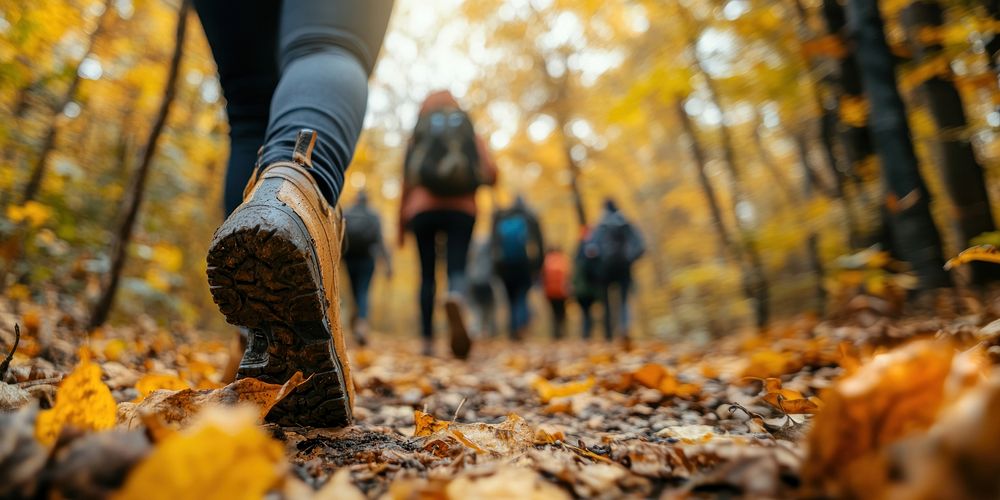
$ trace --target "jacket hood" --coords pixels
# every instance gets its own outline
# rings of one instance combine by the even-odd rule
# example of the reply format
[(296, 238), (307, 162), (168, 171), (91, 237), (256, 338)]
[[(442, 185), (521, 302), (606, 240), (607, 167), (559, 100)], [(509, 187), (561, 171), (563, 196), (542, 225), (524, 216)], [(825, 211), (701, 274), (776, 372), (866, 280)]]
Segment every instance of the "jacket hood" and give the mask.
[(441, 90), (433, 92), (426, 97), (421, 106), (420, 113), (422, 115), (435, 110), (448, 107), (461, 108), (461, 107), (449, 90)]

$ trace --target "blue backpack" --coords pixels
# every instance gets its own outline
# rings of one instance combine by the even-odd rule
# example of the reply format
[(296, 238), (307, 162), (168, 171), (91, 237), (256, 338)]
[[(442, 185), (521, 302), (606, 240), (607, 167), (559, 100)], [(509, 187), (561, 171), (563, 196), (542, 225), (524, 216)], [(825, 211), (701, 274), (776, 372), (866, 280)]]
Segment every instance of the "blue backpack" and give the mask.
[(527, 247), (529, 236), (529, 226), (525, 216), (520, 214), (511, 214), (497, 221), (497, 236), (499, 240), (499, 247), (500, 251), (499, 262), (503, 264), (527, 264), (529, 259)]

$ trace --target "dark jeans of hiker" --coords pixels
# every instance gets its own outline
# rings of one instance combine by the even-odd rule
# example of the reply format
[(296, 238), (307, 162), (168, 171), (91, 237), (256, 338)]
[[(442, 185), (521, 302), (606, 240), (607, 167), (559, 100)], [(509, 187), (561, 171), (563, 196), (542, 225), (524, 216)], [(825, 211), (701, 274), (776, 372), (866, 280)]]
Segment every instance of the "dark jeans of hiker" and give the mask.
[(218, 68), (230, 127), (231, 150), (225, 185), (225, 209), (230, 214), (242, 201), (242, 193), (257, 160), (258, 149), (263, 145), (262, 161), (263, 165), (291, 158), (298, 129), (307, 128), (317, 131), (318, 139), (313, 154), (313, 176), (330, 203), (336, 202), (344, 182), (344, 172), (352, 157), (365, 115), (368, 87), (367, 80), (375, 65), (393, 4), (393, 0), (194, 0), (195, 4)]
[[(448, 292), (464, 297), (466, 292), (466, 272), (468, 255), (475, 219), (472, 215), (457, 211), (429, 211), (415, 216), (409, 223), (409, 228), (414, 234), (417, 242), (421, 271), (420, 303), (421, 317), (421, 331), (423, 338), (430, 339), (433, 335), (433, 314), (436, 290), (436, 265), (442, 256), (440, 250), (443, 250), (443, 256), (446, 263)], [(438, 243), (439, 236), (445, 239), (443, 248), (439, 248)]]
[(528, 294), (532, 285), (531, 271), (526, 268), (522, 270), (514, 269), (502, 270), (498, 272), (506, 292), (510, 317), (509, 322), (509, 330), (512, 339), (519, 340), (523, 335), (530, 321), (531, 314), (528, 302)]
[(350, 286), (355, 303), (356, 310), (355, 313), (357, 318), (363, 320), (367, 320), (369, 316), (369, 290), (375, 268), (375, 261), (374, 257), (368, 256), (364, 257), (348, 257), (344, 259), (345, 266), (347, 270)]
[(552, 333), (554, 339), (560, 339), (564, 337), (566, 320), (566, 299), (562, 298), (548, 298), (552, 315)]
[(607, 279), (602, 284), (602, 294), (604, 306), (604, 326), (605, 338), (610, 341), (617, 333), (624, 337), (628, 336), (629, 323), (628, 298), (632, 282), (631, 273), (624, 273)]
[(595, 299), (591, 297), (577, 297), (576, 300), (581, 312), (581, 335), (583, 339), (588, 340), (591, 338), (593, 327), (593, 304), (595, 303)]

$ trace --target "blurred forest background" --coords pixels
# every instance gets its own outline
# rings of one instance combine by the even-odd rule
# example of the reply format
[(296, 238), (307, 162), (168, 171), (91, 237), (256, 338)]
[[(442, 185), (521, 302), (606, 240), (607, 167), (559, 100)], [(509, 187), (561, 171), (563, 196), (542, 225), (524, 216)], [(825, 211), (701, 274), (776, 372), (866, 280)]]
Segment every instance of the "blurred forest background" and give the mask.
[[(997, 199), (1000, 119), (996, 55), (999, 8), (993, 1), (817, 0), (399, 0), (372, 84), (365, 132), (348, 176), (344, 204), (364, 188), (383, 215), (387, 238), (395, 239), (402, 155), (421, 101), (432, 89), (449, 88), (467, 108), (497, 157), (501, 173), (498, 190), (481, 192), (479, 234), (487, 232), (491, 208), (521, 192), (538, 212), (549, 241), (572, 251), (579, 233), (578, 193), (587, 222), (597, 219), (602, 198), (613, 196), (644, 233), (651, 247), (637, 269), (637, 328), (643, 335), (716, 334), (800, 313), (831, 314), (862, 287), (869, 295), (888, 296), (910, 287), (935, 288), (949, 278), (939, 265), (972, 242), (996, 240), (986, 194)], [(111, 321), (126, 322), (143, 315), (160, 323), (224, 330), (205, 283), (205, 256), (212, 231), (222, 221), (221, 196), (227, 145), (223, 101), (208, 46), (192, 13), (174, 85), (169, 85), (180, 2), (161, 0), (0, 0), (0, 290), (14, 302), (58, 304), (67, 321), (87, 325), (116, 265), (124, 263)], [(374, 329), (404, 333), (416, 323), (417, 253), (412, 242), (396, 252), (396, 277), (376, 278)], [(915, 275), (900, 275), (884, 253), (860, 252), (874, 242), (892, 242), (897, 257), (914, 263)], [(149, 149), (169, 87), (168, 113), (156, 149)], [(940, 249), (921, 214), (928, 202), (942, 242)], [(974, 267), (953, 278), (960, 284), (988, 282)], [(888, 47), (881, 53), (874, 32), (880, 11)], [(132, 233), (128, 207), (143, 193)], [(906, 152), (911, 130), (914, 159)]]

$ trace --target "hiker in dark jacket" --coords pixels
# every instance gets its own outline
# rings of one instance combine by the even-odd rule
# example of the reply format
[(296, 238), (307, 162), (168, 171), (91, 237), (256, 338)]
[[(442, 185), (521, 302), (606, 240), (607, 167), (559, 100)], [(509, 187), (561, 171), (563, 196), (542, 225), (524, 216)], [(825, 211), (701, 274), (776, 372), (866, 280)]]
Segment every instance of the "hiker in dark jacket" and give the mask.
[(629, 324), (628, 298), (632, 284), (632, 265), (645, 253), (645, 244), (642, 237), (635, 227), (621, 213), (613, 200), (606, 199), (604, 215), (595, 228), (591, 240), (599, 255), (597, 278), (605, 308), (604, 321), (605, 337), (610, 341), (616, 333), (627, 341)]
[[(399, 244), (403, 245), (405, 231), (411, 231), (416, 239), (420, 260), (421, 274), (420, 303), (423, 352), (430, 355), (433, 351), (432, 330), (436, 288), (436, 265), (440, 257), (444, 257), (447, 265), (448, 297), (445, 304), (451, 336), (451, 351), (459, 358), (467, 357), (471, 344), (464, 320), (467, 258), (477, 211), (475, 194), (479, 186), (495, 184), (497, 175), (496, 167), (484, 142), (476, 135), (471, 122), (449, 91), (439, 91), (429, 95), (424, 102), (406, 152), (403, 169), (404, 185), (400, 209)], [(437, 241), (439, 235), (446, 237), (445, 254), (440, 256)]]
[(517, 340), (523, 338), (530, 320), (530, 311), (528, 303), (528, 294), (534, 282), (538, 279), (544, 258), (544, 247), (540, 227), (536, 216), (527, 206), (522, 197), (518, 196), (511, 207), (495, 213), (492, 236), (493, 246), (493, 258), (497, 275), (504, 284), (510, 313), (509, 330), (512, 339)]
[(572, 292), (575, 300), (580, 309), (582, 318), (581, 327), (581, 337), (587, 341), (591, 338), (593, 327), (593, 304), (598, 301), (599, 287), (597, 278), (599, 263), (598, 249), (591, 239), (591, 231), (589, 227), (582, 227), (581, 236), (574, 258), (572, 281)]
[(384, 241), (380, 217), (369, 207), (367, 194), (363, 190), (358, 194), (355, 204), (344, 212), (346, 229), (343, 259), (347, 271), (355, 307), (351, 319), (351, 330), (359, 345), (366, 345), (369, 326), (369, 289), (376, 265), (376, 257), (382, 260), (386, 276), (392, 278), (392, 264), (390, 255)]

